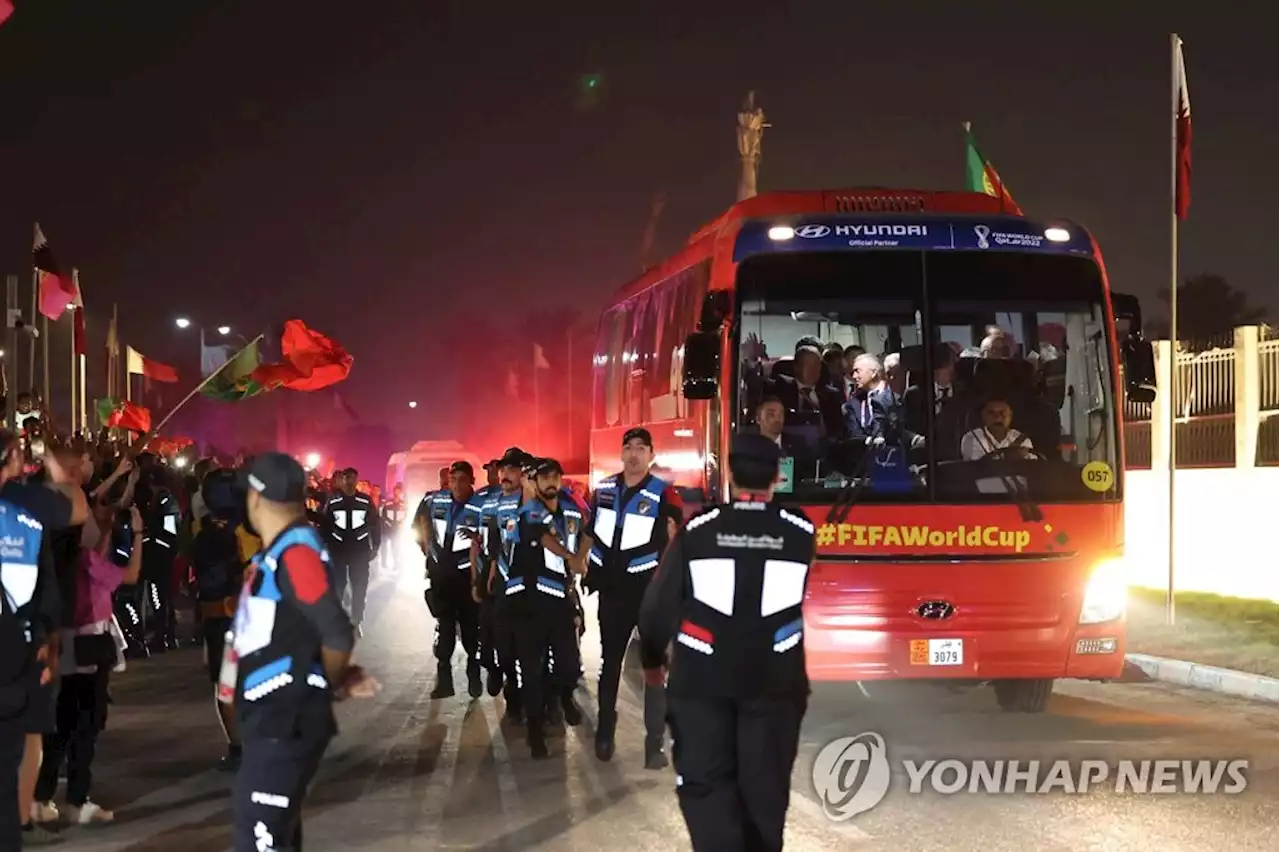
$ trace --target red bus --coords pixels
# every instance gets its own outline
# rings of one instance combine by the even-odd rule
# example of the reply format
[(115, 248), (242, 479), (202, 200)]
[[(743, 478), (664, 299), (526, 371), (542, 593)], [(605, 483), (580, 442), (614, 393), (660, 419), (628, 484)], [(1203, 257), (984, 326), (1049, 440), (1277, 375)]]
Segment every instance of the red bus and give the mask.
[(1101, 255), (1091, 234), (1073, 221), (1027, 219), (1002, 211), (999, 200), (982, 194), (875, 189), (768, 193), (741, 202), (692, 236), (684, 249), (620, 290), (600, 319), (593, 363), (592, 484), (616, 470), (621, 434), (639, 424), (653, 432), (658, 461), (691, 506), (728, 500), (726, 447), (738, 430), (759, 430), (779, 439), (785, 453), (775, 498), (802, 511), (815, 524), (818, 548), (805, 607), (805, 644), (814, 680), (942, 679), (992, 685), (1002, 709), (1042, 711), (1057, 678), (1108, 679), (1118, 676), (1124, 661), (1123, 462), (1120, 386), (1136, 401), (1155, 398), (1154, 363), (1135, 298), (1111, 293)]

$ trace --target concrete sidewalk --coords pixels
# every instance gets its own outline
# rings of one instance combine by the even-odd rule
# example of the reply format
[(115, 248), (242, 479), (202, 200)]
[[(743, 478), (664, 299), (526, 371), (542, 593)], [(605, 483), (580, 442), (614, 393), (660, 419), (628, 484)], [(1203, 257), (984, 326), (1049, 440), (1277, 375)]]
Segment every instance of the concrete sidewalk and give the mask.
[(1266, 702), (1280, 703), (1280, 679), (1180, 660), (1159, 657), (1145, 654), (1132, 653), (1126, 655), (1126, 661), (1139, 669), (1149, 678), (1183, 686)]

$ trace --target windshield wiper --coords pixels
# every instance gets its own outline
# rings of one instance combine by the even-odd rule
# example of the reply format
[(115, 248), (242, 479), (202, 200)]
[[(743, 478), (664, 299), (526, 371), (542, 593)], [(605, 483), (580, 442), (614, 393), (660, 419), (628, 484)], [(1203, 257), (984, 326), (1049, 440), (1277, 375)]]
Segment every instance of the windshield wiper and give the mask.
[(850, 483), (843, 486), (827, 515), (826, 523), (841, 524), (845, 522), (852, 509), (858, 501), (869, 480), (866, 474), (869, 461), (872, 456), (871, 447), (868, 445), (850, 479)]

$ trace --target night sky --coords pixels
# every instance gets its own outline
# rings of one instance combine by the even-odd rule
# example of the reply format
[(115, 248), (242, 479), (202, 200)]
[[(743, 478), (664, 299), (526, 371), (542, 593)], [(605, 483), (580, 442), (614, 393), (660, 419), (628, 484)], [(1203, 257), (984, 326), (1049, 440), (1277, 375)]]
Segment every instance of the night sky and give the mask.
[[(1139, 294), (1158, 313), (1155, 292), (1168, 284), (1170, 30), (1185, 38), (1194, 131), (1193, 203), (1182, 241), (1183, 272), (1218, 271), (1275, 315), (1277, 299), (1277, 58), (1273, 3), (1120, 3), (1130, 11), (1098, 17), (1081, 4), (570, 4), (389, 2), (14, 0), (18, 11), (0, 30), (0, 270), (28, 274), (32, 219), (38, 219), (64, 265), (78, 265), (90, 313), (103, 318), (119, 302), (125, 340), (162, 361), (194, 358), (194, 341), (173, 329), (174, 315), (251, 331), (293, 315), (343, 341), (357, 358), (347, 395), (374, 419), (410, 417), (404, 401), (433, 393), (431, 364), (452, 321), (469, 316), (477, 337), (521, 335), (523, 314), (566, 306), (590, 316), (616, 286), (633, 275), (653, 192), (669, 193), (658, 242), (667, 253), (732, 201), (737, 175), (733, 119), (747, 89), (755, 89), (773, 127), (765, 135), (760, 190), (870, 185), (959, 189), (963, 183), (963, 119), (1028, 214), (1071, 217), (1089, 226), (1102, 244), (1114, 288)], [(600, 74), (596, 91), (583, 91), (590, 74)]]

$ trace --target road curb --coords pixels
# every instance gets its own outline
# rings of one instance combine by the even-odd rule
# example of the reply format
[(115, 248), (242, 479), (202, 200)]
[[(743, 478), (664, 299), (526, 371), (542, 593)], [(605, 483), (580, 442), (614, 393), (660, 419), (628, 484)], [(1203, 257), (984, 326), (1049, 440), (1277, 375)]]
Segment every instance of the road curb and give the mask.
[(1179, 660), (1163, 658), (1144, 654), (1126, 654), (1126, 660), (1139, 668), (1150, 678), (1179, 685), (1273, 703), (1280, 703), (1280, 680), (1275, 678)]

